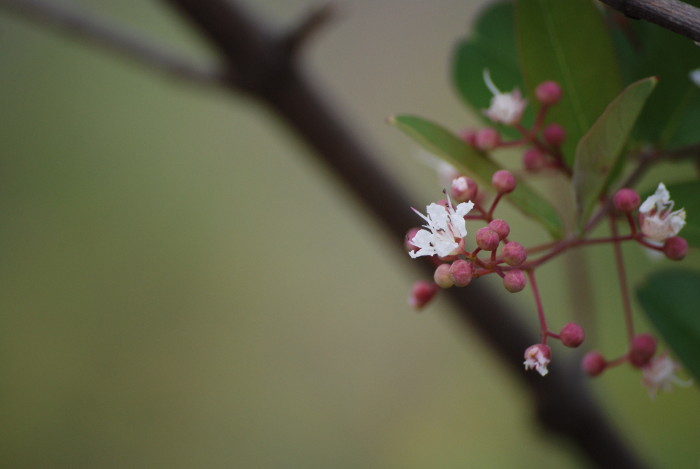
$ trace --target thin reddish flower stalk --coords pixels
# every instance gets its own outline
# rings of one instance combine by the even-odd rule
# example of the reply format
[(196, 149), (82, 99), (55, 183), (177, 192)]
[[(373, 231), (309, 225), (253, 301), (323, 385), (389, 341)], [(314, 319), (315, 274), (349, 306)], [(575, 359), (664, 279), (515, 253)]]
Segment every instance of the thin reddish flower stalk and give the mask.
[[(634, 328), (631, 303), (628, 290), (626, 274), (620, 240), (614, 239), (612, 243), (615, 258), (615, 262), (623, 305), (623, 309), (628, 339), (630, 342), (634, 336)], [(617, 225), (614, 217), (610, 216), (609, 219), (610, 228), (614, 238), (617, 238), (618, 232)]]
[(541, 299), (537, 286), (537, 285), (533, 270), (527, 270), (526, 272), (532, 289), (536, 304), (541, 331), (542, 343), (546, 345), (548, 333), (548, 330)]

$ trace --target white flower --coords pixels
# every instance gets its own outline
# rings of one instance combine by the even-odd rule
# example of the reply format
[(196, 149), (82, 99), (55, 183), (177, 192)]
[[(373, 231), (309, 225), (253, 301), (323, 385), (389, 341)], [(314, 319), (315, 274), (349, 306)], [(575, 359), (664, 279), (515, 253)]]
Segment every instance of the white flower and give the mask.
[(689, 77), (692, 82), (699, 87), (700, 87), (700, 68), (696, 68), (698, 69), (691, 70), (689, 73)]
[(692, 380), (684, 381), (677, 377), (674, 373), (681, 367), (666, 355), (660, 355), (652, 360), (649, 364), (644, 367), (643, 372), (642, 384), (647, 387), (651, 398), (654, 398), (659, 390), (670, 391), (673, 384), (684, 387), (691, 386)]
[(671, 237), (675, 236), (685, 224), (686, 213), (684, 209), (672, 211), (674, 203), (670, 198), (670, 194), (663, 183), (660, 183), (655, 193), (647, 198), (639, 208), (639, 212), (642, 216), (641, 225), (641, 229), (644, 235), (653, 240), (662, 242)]
[(491, 100), (489, 108), (482, 111), (486, 116), (494, 122), (500, 122), (507, 125), (512, 125), (519, 122), (526, 106), (526, 100), (522, 98), (520, 91), (516, 89), (509, 93), (501, 93), (499, 89), (495, 86), (491, 78), (488, 70), (484, 70), (483, 74), (485, 82), (488, 88), (494, 96)]
[(543, 344), (536, 344), (527, 348), (525, 352), (525, 358), (524, 365), (526, 370), (535, 369), (542, 377), (548, 374), (547, 366), (550, 362), (551, 353), (549, 347)]
[(450, 255), (459, 245), (458, 240), (464, 238), (467, 234), (466, 225), (464, 217), (470, 212), (474, 205), (471, 201), (461, 203), (454, 209), (448, 195), (447, 198), (448, 208), (432, 202), (426, 209), (427, 216), (414, 209), (413, 210), (427, 222), (423, 229), (419, 230), (410, 242), (420, 249), (415, 252), (409, 251), (409, 255), (413, 258), (424, 256), (431, 256), (436, 254), (441, 257)]

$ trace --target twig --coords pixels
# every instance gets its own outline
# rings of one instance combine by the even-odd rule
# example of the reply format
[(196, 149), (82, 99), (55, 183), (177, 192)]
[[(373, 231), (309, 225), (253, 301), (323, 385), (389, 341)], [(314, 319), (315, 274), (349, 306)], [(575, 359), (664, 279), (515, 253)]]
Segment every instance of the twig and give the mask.
[(599, 0), (633, 19), (644, 19), (691, 39), (696, 42), (700, 42), (700, 9), (677, 0)]
[(182, 80), (208, 85), (219, 83), (222, 79), (221, 69), (215, 65), (198, 63), (185, 58), (166, 48), (152, 42), (132, 31), (128, 31), (124, 26), (113, 23), (65, 3), (45, 0), (0, 0), (0, 6), (34, 21), (41, 22), (60, 31), (117, 53), (141, 64)]

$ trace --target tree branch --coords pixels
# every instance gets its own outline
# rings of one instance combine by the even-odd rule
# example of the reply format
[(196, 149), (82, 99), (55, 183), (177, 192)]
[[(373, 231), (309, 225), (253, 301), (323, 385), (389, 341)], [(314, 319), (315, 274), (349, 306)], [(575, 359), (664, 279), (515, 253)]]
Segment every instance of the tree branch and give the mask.
[[(396, 241), (398, 245), (408, 229), (417, 223), (409, 209), (410, 201), (396, 183), (379, 165), (375, 156), (360, 144), (362, 140), (354, 135), (305, 78), (297, 64), (268, 30), (236, 2), (221, 0), (164, 0), (192, 22), (217, 50), (230, 61), (241, 79), (231, 84), (233, 88), (253, 95), (268, 106), (312, 148), (320, 161), (331, 168), (348, 189), (359, 199)], [(559, 364), (545, 380), (522, 370), (522, 356), (524, 349), (536, 341), (536, 336), (515, 311), (507, 307), (501, 298), (482, 286), (472, 285), (468, 288), (452, 289), (445, 291), (457, 307), (457, 315), (465, 324), (478, 330), (479, 334), (532, 393), (536, 405), (538, 418), (544, 427), (557, 434), (567, 436), (593, 463), (606, 468), (637, 468), (643, 466), (605, 419), (603, 411), (593, 402), (577, 363)], [(427, 274), (432, 275), (432, 267), (426, 262), (424, 267)]]
[(196, 63), (144, 38), (120, 25), (114, 24), (70, 5), (54, 1), (40, 0), (0, 0), (0, 6), (34, 21), (40, 22), (59, 31), (102, 47), (111, 52), (116, 53), (140, 64), (185, 81), (208, 85), (220, 83), (223, 75), (219, 67), (211, 64)]
[(700, 42), (700, 9), (677, 0), (599, 0), (607, 5), (633, 19), (643, 19), (691, 39), (696, 42)]

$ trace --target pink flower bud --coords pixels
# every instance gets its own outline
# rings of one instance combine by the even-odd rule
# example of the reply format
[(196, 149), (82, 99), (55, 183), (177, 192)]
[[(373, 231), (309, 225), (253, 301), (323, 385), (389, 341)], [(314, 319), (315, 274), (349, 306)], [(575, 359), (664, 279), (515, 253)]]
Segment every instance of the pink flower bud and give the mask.
[(422, 280), (414, 283), (411, 289), (408, 301), (409, 306), (418, 310), (424, 307), (435, 296), (439, 289), (437, 284)]
[(567, 323), (561, 330), (559, 335), (561, 341), (564, 346), (568, 347), (575, 348), (582, 344), (584, 340), (585, 336), (584, 330), (580, 325), (573, 323)]
[(563, 143), (566, 137), (566, 133), (564, 129), (560, 124), (552, 123), (547, 126), (543, 131), (543, 137), (546, 142), (551, 145), (557, 147)]
[(531, 147), (526, 150), (523, 154), (522, 159), (523, 166), (526, 170), (531, 171), (536, 171), (540, 169), (544, 166), (545, 162), (545, 157), (542, 151), (535, 147)]
[(507, 272), (506, 273), (503, 279), (504, 286), (509, 292), (514, 293), (522, 291), (526, 285), (526, 277), (524, 273), (520, 270), (515, 269)]
[(451, 187), (451, 192), (453, 197), (456, 202), (464, 202), (475, 199), (477, 194), (478, 188), (477, 184), (471, 179), (465, 176), (461, 176), (452, 180)]
[(487, 226), (496, 232), (501, 240), (507, 238), (510, 232), (510, 228), (507, 222), (503, 220), (499, 219), (493, 219)]
[(630, 212), (637, 209), (640, 204), (640, 197), (636, 191), (632, 189), (626, 188), (622, 188), (614, 195), (613, 202), (614, 206), (618, 211), (625, 212)]
[(407, 252), (414, 252), (420, 249), (411, 242), (416, 234), (420, 231), (420, 228), (414, 227), (409, 230), (406, 235), (404, 242), (404, 246)]
[(498, 192), (502, 194), (506, 194), (511, 192), (515, 189), (516, 185), (516, 180), (514, 176), (507, 170), (499, 170), (494, 173), (492, 177), (492, 185)]
[(632, 340), (628, 354), (628, 357), (631, 364), (636, 367), (642, 367), (648, 363), (656, 352), (657, 344), (656, 339), (651, 334), (645, 333), (636, 335)]
[(553, 81), (546, 81), (537, 86), (535, 93), (537, 100), (546, 105), (554, 105), (561, 99), (562, 95), (562, 90), (559, 84)]
[(487, 127), (478, 130), (475, 137), (476, 148), (480, 150), (485, 151), (491, 150), (499, 146), (500, 142), (500, 136), (497, 130), (493, 128)]
[(527, 257), (527, 253), (525, 248), (520, 244), (516, 242), (509, 242), (505, 244), (502, 250), (502, 258), (508, 265), (515, 266), (521, 265), (525, 261)]
[(597, 351), (592, 351), (587, 353), (584, 357), (582, 361), (582, 368), (585, 373), (590, 376), (593, 377), (600, 375), (605, 369), (607, 365), (607, 363), (603, 356)]
[(475, 237), (476, 243), (480, 248), (486, 251), (492, 251), (496, 249), (500, 243), (500, 238), (497, 232), (488, 227), (484, 227), (477, 230)]
[(434, 280), (437, 285), (442, 288), (448, 288), (454, 285), (454, 284), (450, 276), (450, 264), (444, 263), (438, 266), (434, 272)]
[(668, 259), (675, 260), (680, 260), (684, 258), (687, 254), (688, 250), (688, 244), (686, 240), (681, 237), (676, 236), (667, 239), (664, 244), (663, 251)]
[(453, 262), (449, 270), (449, 275), (451, 279), (455, 286), (459, 287), (463, 287), (467, 286), (471, 282), (473, 273), (471, 263), (465, 260), (460, 259)]

